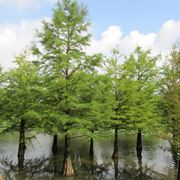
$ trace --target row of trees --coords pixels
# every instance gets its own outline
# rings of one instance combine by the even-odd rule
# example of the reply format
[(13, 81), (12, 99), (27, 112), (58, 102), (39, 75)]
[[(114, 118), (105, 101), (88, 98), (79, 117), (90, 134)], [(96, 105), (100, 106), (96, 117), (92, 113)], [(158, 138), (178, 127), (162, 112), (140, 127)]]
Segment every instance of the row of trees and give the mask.
[[(64, 175), (69, 175), (66, 167), (72, 166), (69, 155), (69, 146), (70, 134), (74, 133), (85, 134), (91, 137), (89, 154), (93, 157), (93, 137), (96, 132), (110, 131), (115, 130), (115, 136), (113, 158), (118, 157), (118, 130), (126, 132), (131, 132), (138, 131), (137, 151), (142, 152), (141, 131), (148, 133), (157, 133), (157, 131), (167, 131), (173, 135), (173, 142), (176, 146), (176, 152), (179, 152), (180, 122), (180, 49), (176, 47), (173, 48), (168, 62), (161, 69), (156, 65), (160, 57), (151, 55), (151, 51), (137, 47), (133, 53), (128, 56), (124, 56), (119, 53), (117, 49), (112, 50), (112, 57), (105, 57), (103, 54), (87, 55), (86, 48), (89, 44), (91, 35), (88, 31), (90, 24), (87, 19), (87, 10), (83, 5), (79, 5), (76, 0), (64, 0), (56, 4), (51, 21), (43, 21), (43, 30), (37, 33), (37, 41), (33, 43), (31, 50), (27, 53), (25, 52), (15, 58), (16, 67), (8, 71), (0, 70), (0, 120), (0, 129), (1, 133), (16, 131), (20, 132), (18, 155), (19, 167), (23, 167), (24, 156), (26, 147), (26, 132), (34, 131), (53, 135), (54, 139), (52, 147), (53, 154), (57, 154), (57, 143), (58, 133), (63, 133), (65, 136)], [(29, 54), (33, 55), (33, 60), (28, 60)], [(71, 167), (71, 175), (74, 173)]]

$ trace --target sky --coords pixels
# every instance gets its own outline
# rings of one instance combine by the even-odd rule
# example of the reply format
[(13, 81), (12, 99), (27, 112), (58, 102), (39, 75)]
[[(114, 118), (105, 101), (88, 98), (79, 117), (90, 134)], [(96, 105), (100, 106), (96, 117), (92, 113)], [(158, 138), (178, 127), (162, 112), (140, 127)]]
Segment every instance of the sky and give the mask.
[[(78, 1), (86, 5), (89, 12), (88, 17), (92, 23), (90, 30), (93, 34), (90, 45), (87, 49), (87, 53), (91, 54), (100, 52), (107, 54), (110, 52), (112, 48), (118, 47), (122, 53), (128, 54), (128, 53), (132, 52), (137, 45), (141, 46), (144, 48), (151, 48), (154, 55), (159, 53), (166, 54), (174, 43), (180, 38), (180, 15), (179, 10), (180, 4), (180, 0), (104, 0), (80, 0)], [(24, 49), (29, 47), (35, 36), (35, 29), (40, 29), (42, 24), (42, 20), (48, 18), (52, 18), (52, 10), (55, 6), (56, 0), (0, 0), (0, 64), (4, 67), (11, 67), (14, 56), (21, 52)]]

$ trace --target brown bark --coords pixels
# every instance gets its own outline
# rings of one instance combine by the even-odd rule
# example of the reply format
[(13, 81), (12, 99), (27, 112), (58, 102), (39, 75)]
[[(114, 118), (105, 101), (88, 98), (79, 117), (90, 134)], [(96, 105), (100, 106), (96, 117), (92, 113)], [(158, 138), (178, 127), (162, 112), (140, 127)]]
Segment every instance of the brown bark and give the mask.
[(67, 177), (71, 177), (74, 176), (74, 170), (72, 164), (72, 162), (70, 158), (70, 151), (69, 147), (70, 143), (70, 138), (68, 134), (65, 134), (65, 142), (64, 146), (65, 144), (64, 151), (64, 155), (63, 170), (63, 175)]
[(71, 177), (74, 176), (74, 171), (71, 160), (69, 157), (67, 160), (66, 158), (66, 161), (64, 165), (64, 171), (63, 175), (67, 177)]
[(22, 119), (20, 123), (20, 133), (19, 131), (20, 135), (19, 140), (18, 157), (18, 163), (19, 169), (23, 169), (24, 161), (25, 152), (26, 148), (25, 141), (25, 120)]

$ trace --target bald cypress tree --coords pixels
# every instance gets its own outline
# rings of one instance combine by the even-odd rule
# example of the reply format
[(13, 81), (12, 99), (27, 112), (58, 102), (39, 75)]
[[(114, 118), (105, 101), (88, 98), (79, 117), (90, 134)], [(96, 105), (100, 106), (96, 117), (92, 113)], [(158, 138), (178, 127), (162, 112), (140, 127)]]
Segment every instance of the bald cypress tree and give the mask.
[(69, 132), (81, 126), (81, 120), (77, 114), (82, 109), (78, 107), (79, 101), (77, 91), (78, 89), (80, 93), (79, 84), (77, 77), (80, 78), (80, 71), (89, 71), (93, 70), (93, 67), (97, 65), (99, 61), (97, 56), (87, 56), (85, 49), (88, 45), (91, 36), (88, 31), (90, 23), (88, 21), (86, 8), (75, 0), (62, 0), (56, 4), (56, 6), (53, 12), (52, 20), (43, 22), (43, 30), (38, 33), (38, 42), (34, 44), (32, 50), (34, 55), (37, 55), (41, 67), (41, 71), (45, 84), (44, 84), (48, 92), (43, 101), (46, 108), (44, 112), (44, 126), (47, 132), (49, 132), (54, 135), (53, 151), (57, 151), (57, 133), (61, 132), (65, 133), (65, 154), (64, 173), (65, 176), (69, 176), (73, 175), (73, 169), (68, 170), (65, 165), (68, 161), (70, 164), (69, 153)]
[(158, 102), (159, 98), (158, 91), (158, 75), (159, 71), (156, 65), (157, 57), (152, 57), (150, 50), (143, 50), (139, 47), (137, 47), (134, 53), (131, 54), (122, 65), (122, 78), (121, 85), (122, 97), (125, 101), (124, 107), (122, 109), (125, 117), (126, 117), (123, 123), (127, 130), (134, 131), (134, 130), (138, 131), (137, 140), (137, 145), (136, 147), (137, 151), (137, 155), (140, 155), (142, 150), (142, 140), (141, 131), (148, 132), (155, 132), (161, 125), (161, 119), (160, 114), (158, 110)]
[(26, 55), (23, 54), (15, 58), (16, 68), (12, 69), (6, 73), (6, 77), (4, 87), (5, 92), (4, 94), (3, 103), (4, 103), (1, 115), (1, 117), (4, 121), (3, 132), (7, 132), (18, 131), (19, 133), (18, 161), (18, 163), (20, 170), (23, 169), (24, 158), (25, 154), (26, 146), (26, 132), (31, 131), (38, 127), (40, 120), (40, 92), (41, 91), (40, 86), (40, 77), (38, 72), (38, 68), (32, 63), (28, 61)]
[(118, 158), (118, 131), (122, 122), (123, 115), (120, 111), (122, 99), (121, 98), (120, 80), (121, 76), (120, 60), (119, 60), (121, 56), (120, 52), (116, 49), (113, 49), (112, 52), (112, 56), (105, 61), (105, 67), (107, 75), (107, 76), (111, 82), (111, 95), (112, 107), (111, 107), (113, 111), (112, 111), (110, 120), (111, 128), (115, 129), (114, 130), (114, 150), (112, 156), (113, 160), (114, 159)]
[(172, 151), (176, 159), (177, 164), (178, 164), (178, 160), (180, 157), (178, 157), (180, 150), (180, 130), (179, 132), (180, 126), (180, 110), (179, 112), (180, 106), (180, 50), (178, 46), (174, 46), (171, 51), (170, 57), (168, 59), (162, 69), (162, 73), (163, 77), (161, 80), (162, 84), (161, 89), (163, 112), (163, 117), (167, 132), (170, 132), (172, 135), (171, 143), (172, 145)]

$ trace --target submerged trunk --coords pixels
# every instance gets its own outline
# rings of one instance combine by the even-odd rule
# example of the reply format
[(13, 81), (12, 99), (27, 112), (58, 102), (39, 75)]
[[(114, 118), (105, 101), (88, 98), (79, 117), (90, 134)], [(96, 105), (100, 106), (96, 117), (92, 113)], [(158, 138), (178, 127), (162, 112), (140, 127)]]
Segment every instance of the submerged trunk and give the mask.
[(172, 142), (171, 145), (171, 151), (174, 162), (176, 167), (178, 167), (178, 154), (177, 147), (176, 143)]
[(170, 141), (171, 145), (171, 150), (173, 159), (176, 167), (178, 167), (179, 163), (179, 160), (180, 156), (179, 158), (180, 148), (179, 141), (180, 139), (179, 138), (180, 136), (176, 134), (176, 137), (174, 134), (173, 137), (172, 141)]
[(56, 155), (53, 155), (53, 170), (54, 174), (58, 174), (56, 173), (60, 172), (58, 166), (58, 160)]
[(92, 177), (90, 178), (94, 179), (94, 173), (95, 169), (94, 164), (94, 159), (90, 159), (90, 173)]
[[(91, 136), (90, 141), (89, 153), (90, 161), (90, 173), (92, 177), (90, 178), (94, 179), (94, 169), (95, 171), (94, 164), (94, 141), (92, 137)], [(92, 134), (94, 132), (92, 129)]]
[(19, 169), (23, 170), (21, 169), (23, 169), (24, 161), (25, 152), (26, 148), (25, 141), (25, 120), (22, 119), (20, 123), (20, 130), (19, 134), (20, 132), (19, 141), (18, 156), (18, 163)]
[(92, 137), (91, 137), (90, 141), (90, 145), (89, 152), (90, 159), (93, 159), (94, 155), (94, 141)]
[(118, 158), (118, 126), (116, 126), (115, 129), (115, 134), (114, 145), (114, 149), (112, 157), (114, 160), (114, 158)]
[(137, 153), (138, 162), (139, 168), (139, 174), (141, 175), (143, 170), (142, 161), (142, 156), (140, 152), (139, 154)]
[(58, 144), (57, 146), (57, 141), (58, 137), (56, 133), (53, 137), (52, 151), (53, 155), (56, 155), (57, 154)]
[[(94, 156), (94, 141), (92, 137), (91, 137), (90, 141), (90, 145), (89, 152), (90, 160), (93, 160)], [(92, 134), (94, 132), (92, 129)]]
[(66, 135), (65, 133), (65, 142), (64, 146), (65, 144), (64, 151), (64, 156), (63, 171), (63, 175), (67, 177), (75, 176), (74, 175), (74, 170), (72, 164), (72, 162), (70, 156), (70, 151), (69, 147), (70, 143), (70, 138), (67, 133)]
[(142, 139), (141, 130), (138, 130), (137, 141), (136, 148), (138, 160), (139, 158), (141, 161), (142, 157)]
[(54, 174), (58, 174), (56, 173), (59, 172), (58, 167), (58, 160), (57, 156), (58, 148), (57, 141), (58, 137), (56, 133), (53, 137), (52, 151), (53, 157), (54, 172)]
[(178, 171), (177, 180), (180, 180), (180, 161), (179, 159), (178, 166)]
[(115, 179), (118, 179), (118, 158), (113, 158), (114, 168), (114, 175)]

